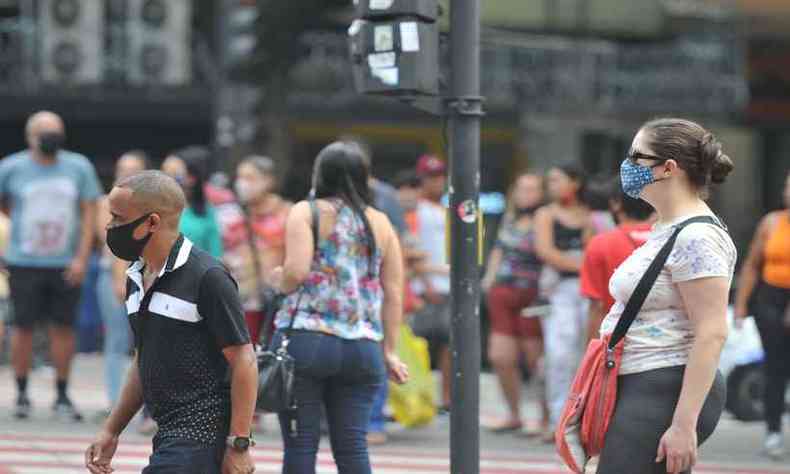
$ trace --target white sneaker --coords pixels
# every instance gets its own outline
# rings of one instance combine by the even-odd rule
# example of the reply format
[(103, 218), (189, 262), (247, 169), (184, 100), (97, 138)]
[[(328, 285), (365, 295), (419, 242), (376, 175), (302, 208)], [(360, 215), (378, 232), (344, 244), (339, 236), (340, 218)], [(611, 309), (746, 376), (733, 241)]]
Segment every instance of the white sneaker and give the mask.
[(785, 452), (783, 437), (780, 433), (769, 433), (766, 438), (764, 444), (764, 450), (765, 454), (771, 458), (776, 459), (780, 459), (784, 456)]

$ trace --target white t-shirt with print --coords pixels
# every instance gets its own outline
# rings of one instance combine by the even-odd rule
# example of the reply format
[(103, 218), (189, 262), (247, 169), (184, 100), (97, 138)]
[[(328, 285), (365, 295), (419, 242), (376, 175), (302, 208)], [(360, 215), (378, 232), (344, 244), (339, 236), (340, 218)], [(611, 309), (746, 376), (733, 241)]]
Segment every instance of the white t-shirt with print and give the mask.
[[(620, 374), (628, 374), (669, 367), (685, 365), (694, 340), (693, 329), (676, 284), (682, 282), (709, 277), (726, 277), (731, 284), (737, 255), (737, 251), (728, 233), (720, 227), (705, 223), (690, 224), (681, 231), (664, 267), (647, 297), (640, 312), (626, 335), (623, 358)], [(609, 289), (616, 302), (601, 325), (601, 335), (607, 335), (612, 333), (625, 306), (636, 286), (657, 254), (673, 232), (675, 226), (694, 216), (685, 216), (665, 224), (655, 226), (647, 242), (637, 250), (617, 268), (609, 282)]]

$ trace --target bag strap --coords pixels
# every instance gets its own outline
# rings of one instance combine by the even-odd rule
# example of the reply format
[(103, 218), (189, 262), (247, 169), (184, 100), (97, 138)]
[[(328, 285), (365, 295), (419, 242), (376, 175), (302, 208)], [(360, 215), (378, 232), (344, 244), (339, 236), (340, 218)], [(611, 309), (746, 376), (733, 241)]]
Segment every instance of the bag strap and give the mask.
[(313, 241), (314, 255), (317, 251), (318, 253), (320, 234), (319, 236), (320, 228), (320, 211), (318, 208), (315, 198), (310, 198), (308, 202), (310, 207), (311, 217), (312, 221), (311, 226), (313, 233)]
[[(308, 201), (310, 207), (311, 217), (311, 225), (313, 236), (314, 259), (317, 252), (318, 252), (319, 244), (320, 218), (320, 211), (314, 198), (310, 198)], [(291, 316), (288, 328), (285, 332), (285, 336), (283, 339), (284, 344), (287, 345), (288, 337), (292, 331), (295, 320), (305, 292), (303, 285), (299, 291), (299, 295), (297, 298), (296, 303), (291, 311)]]
[(696, 223), (704, 223), (714, 225), (727, 231), (726, 227), (717, 219), (710, 216), (697, 216), (684, 221), (676, 226), (673, 233), (660, 250), (640, 280), (628, 301), (622, 314), (619, 319), (610, 339), (608, 347), (611, 351), (622, 340), (639, 313), (645, 300), (669, 257), (679, 234), (686, 226)]

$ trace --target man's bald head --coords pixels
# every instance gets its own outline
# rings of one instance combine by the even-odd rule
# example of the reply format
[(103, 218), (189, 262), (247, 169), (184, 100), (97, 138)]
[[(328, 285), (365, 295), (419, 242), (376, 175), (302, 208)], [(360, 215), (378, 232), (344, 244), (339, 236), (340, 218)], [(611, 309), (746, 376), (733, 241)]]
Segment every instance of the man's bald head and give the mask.
[(114, 187), (130, 191), (129, 204), (143, 214), (156, 213), (160, 215), (165, 226), (174, 229), (178, 228), (181, 214), (186, 205), (186, 199), (181, 187), (174, 179), (164, 173), (154, 170), (147, 170), (119, 180)]
[(65, 135), (65, 126), (61, 117), (54, 113), (49, 111), (41, 111), (32, 115), (28, 120), (26, 124), (26, 136), (31, 147), (35, 147), (37, 138), (44, 133), (57, 133)]
[(131, 150), (120, 156), (116, 162), (115, 169), (115, 177), (117, 181), (147, 169), (149, 161), (147, 154), (141, 150)]

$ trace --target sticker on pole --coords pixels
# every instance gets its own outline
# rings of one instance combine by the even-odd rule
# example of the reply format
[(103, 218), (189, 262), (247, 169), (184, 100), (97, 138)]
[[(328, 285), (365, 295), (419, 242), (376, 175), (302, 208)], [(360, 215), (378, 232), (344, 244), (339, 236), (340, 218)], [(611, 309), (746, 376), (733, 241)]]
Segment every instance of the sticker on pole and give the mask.
[(401, 44), (401, 48), (403, 52), (416, 52), (420, 50), (419, 34), (417, 22), (405, 22), (400, 24)]
[(395, 0), (370, 0), (369, 4), (370, 10), (385, 10), (390, 8), (393, 4)]
[(348, 31), (349, 36), (354, 36), (358, 34), (360, 32), (361, 28), (365, 22), (363, 20), (355, 19), (351, 24)]
[(391, 86), (397, 86), (399, 82), (399, 69), (396, 67), (392, 68), (385, 68), (371, 69), (371, 73), (372, 77), (378, 78), (384, 85)]
[(392, 51), (394, 48), (394, 36), (393, 27), (390, 25), (379, 25), (374, 27), (374, 47), (376, 52), (387, 51)]
[(478, 216), (477, 203), (473, 200), (466, 200), (458, 206), (457, 211), (459, 217), (463, 222), (468, 224), (472, 224), (476, 221)]
[(368, 63), (370, 68), (373, 69), (390, 68), (396, 66), (396, 54), (393, 52), (389, 52), (385, 53), (377, 53), (368, 55)]

